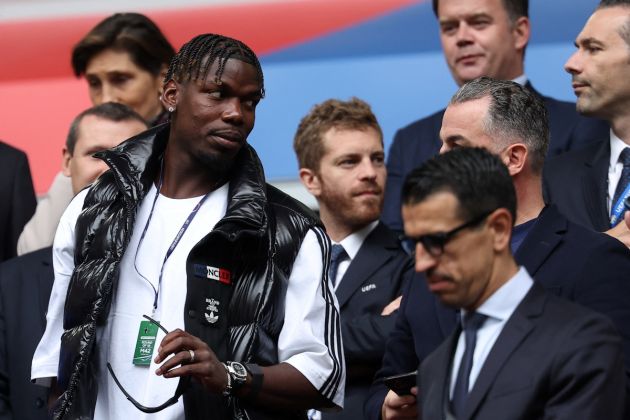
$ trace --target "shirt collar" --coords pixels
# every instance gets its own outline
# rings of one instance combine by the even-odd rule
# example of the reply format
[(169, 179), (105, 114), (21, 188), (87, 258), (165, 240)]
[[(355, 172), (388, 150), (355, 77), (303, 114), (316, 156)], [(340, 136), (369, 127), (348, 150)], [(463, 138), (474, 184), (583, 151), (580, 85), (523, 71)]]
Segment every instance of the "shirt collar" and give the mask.
[(528, 79), (526, 75), (524, 74), (521, 75), (513, 79), (512, 81), (517, 83), (523, 86), (527, 83)]
[(349, 235), (340, 242), (346, 252), (351, 260), (355, 257), (362, 245), (365, 239), (372, 231), (378, 224), (378, 220), (376, 220), (359, 230)]
[[(533, 284), (533, 280), (524, 267), (521, 267), (513, 277), (511, 278), (489, 297), (476, 311), (489, 317), (502, 321), (507, 320), (528, 292)], [(462, 314), (465, 315), (466, 311), (462, 310)]]
[(610, 133), (610, 144), (611, 148), (610, 159), (610, 168), (612, 168), (618, 163), (620, 155), (624, 148), (628, 147), (628, 144), (627, 144), (617, 136), (615, 134), (611, 128)]

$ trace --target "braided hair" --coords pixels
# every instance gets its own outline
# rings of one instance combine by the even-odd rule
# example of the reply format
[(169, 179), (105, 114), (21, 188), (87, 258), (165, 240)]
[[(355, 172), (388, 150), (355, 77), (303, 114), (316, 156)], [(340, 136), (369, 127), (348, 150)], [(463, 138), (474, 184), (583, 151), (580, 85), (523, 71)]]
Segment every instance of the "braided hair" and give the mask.
[(261, 87), (261, 98), (265, 95), (263, 74), (261, 66), (257, 56), (248, 46), (238, 40), (221, 35), (208, 33), (197, 36), (182, 46), (178, 53), (172, 59), (164, 81), (174, 80), (178, 82), (193, 80), (205, 80), (209, 69), (214, 62), (218, 60), (218, 64), (215, 76), (216, 83), (220, 84), (226, 61), (232, 58), (250, 64), (256, 68)]

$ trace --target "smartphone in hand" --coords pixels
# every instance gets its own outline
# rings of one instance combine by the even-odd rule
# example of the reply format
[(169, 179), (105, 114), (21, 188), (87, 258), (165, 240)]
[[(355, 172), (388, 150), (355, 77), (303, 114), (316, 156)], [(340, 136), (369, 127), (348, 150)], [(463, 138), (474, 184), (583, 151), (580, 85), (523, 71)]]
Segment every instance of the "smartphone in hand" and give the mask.
[(416, 371), (395, 375), (390, 376), (383, 378), (383, 382), (390, 390), (394, 391), (397, 395), (402, 396), (407, 395), (411, 395), (411, 388), (417, 385), (416, 383), (418, 371)]

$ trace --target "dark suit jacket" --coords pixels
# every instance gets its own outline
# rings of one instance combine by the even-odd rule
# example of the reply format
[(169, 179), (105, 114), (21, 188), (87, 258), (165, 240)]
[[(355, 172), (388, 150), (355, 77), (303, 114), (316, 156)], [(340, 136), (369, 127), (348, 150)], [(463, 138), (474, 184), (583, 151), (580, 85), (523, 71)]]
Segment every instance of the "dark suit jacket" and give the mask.
[[(406, 175), (415, 168), (438, 153), (441, 146), (439, 134), (445, 109), (419, 120), (397, 131), (388, 153), (387, 164), (388, 175), (385, 191), (385, 203), (381, 219), (392, 229), (398, 232), (402, 232), (401, 205), (401, 191)], [(573, 103), (556, 100), (542, 95), (549, 116), (550, 140), (548, 156), (554, 156), (570, 150), (575, 150), (593, 142), (607, 136), (609, 132), (609, 126), (602, 121), (584, 117), (578, 114)], [(526, 85), (537, 93), (530, 84)]]
[(0, 250), (0, 262), (11, 258), (17, 255), (17, 240), (22, 231), (24, 226), (30, 219), (34, 213), (36, 206), (36, 200), (27, 157), (23, 152), (4, 143), (0, 142), (0, 204)]
[[(630, 361), (630, 284), (627, 273), (630, 273), (630, 251), (618, 241), (604, 234), (594, 232), (568, 221), (553, 205), (543, 211), (515, 255), (517, 262), (525, 267), (533, 278), (549, 292), (580, 304), (608, 316), (622, 336), (625, 359)], [(386, 376), (415, 370), (420, 362), (451, 334), (457, 323), (457, 311), (443, 305), (428, 289), (423, 279), (414, 280), (405, 291), (394, 330), (388, 340), (382, 367), (375, 377), (366, 405), (366, 417), (378, 420), (387, 389), (377, 381)]]
[(407, 285), (413, 276), (413, 260), (402, 250), (396, 235), (380, 222), (367, 237), (345, 273), (336, 291), (340, 309), (342, 334), (347, 372), (344, 407), (344, 411), (337, 413), (322, 413), (322, 419), (361, 419), (363, 410), (363, 404), (373, 377), (381, 362), (387, 337), (394, 326), (396, 313), (389, 316), (380, 316), (384, 307), (402, 294), (403, 287)]
[(599, 142), (588, 146), (581, 150), (571, 152), (548, 161), (545, 168), (544, 177), (544, 185), (546, 200), (556, 205), (564, 215), (574, 222), (598, 231), (607, 231), (610, 227), (607, 206), (608, 180), (608, 170), (610, 158), (610, 142), (606, 136)]
[[(585, 308), (546, 293), (536, 282), (508, 320), (488, 355), (472, 388), (462, 414), (457, 420), (480, 419), (498, 419), (525, 420), (549, 418), (560, 419), (623, 419), (625, 379), (620, 339), (609, 319)], [(422, 362), (418, 377), (420, 405), (423, 420), (443, 420), (448, 412), (451, 363), (461, 328), (457, 328), (443, 344)]]
[(38, 420), (47, 418), (47, 389), (33, 384), (29, 381), (33, 354), (45, 330), (45, 317), (54, 277), (52, 262), (52, 248), (48, 247), (22, 256), (0, 264), (0, 419)]

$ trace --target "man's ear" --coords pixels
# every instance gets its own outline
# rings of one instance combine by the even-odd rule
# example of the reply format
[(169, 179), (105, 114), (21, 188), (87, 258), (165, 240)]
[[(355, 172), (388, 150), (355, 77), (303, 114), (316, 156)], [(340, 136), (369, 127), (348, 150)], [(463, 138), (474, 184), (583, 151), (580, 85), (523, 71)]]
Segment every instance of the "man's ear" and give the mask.
[(66, 146), (64, 145), (62, 149), (62, 173), (67, 177), (71, 177), (70, 162), (72, 156)]
[(161, 99), (164, 108), (168, 110), (170, 108), (176, 109), (178, 96), (178, 92), (179, 86), (175, 81), (171, 79), (166, 83), (164, 84)]
[(528, 157), (528, 150), (526, 145), (522, 143), (513, 143), (501, 154), (501, 158), (508, 169), (510, 176), (514, 176), (519, 173), (523, 171), (523, 169), (527, 163)]
[(302, 183), (306, 188), (313, 196), (317, 198), (321, 193), (321, 184), (318, 175), (313, 170), (306, 168), (300, 168), (299, 173), (300, 179)]
[(521, 16), (513, 23), (513, 27), (512, 31), (514, 36), (514, 45), (515, 49), (520, 50), (524, 50), (527, 45), (529, 41), (531, 28), (529, 19), (525, 16)]
[(513, 218), (510, 212), (505, 208), (499, 208), (492, 213), (488, 218), (488, 224), (494, 233), (493, 240), (494, 249), (498, 252), (502, 251), (509, 247), (513, 223)]

